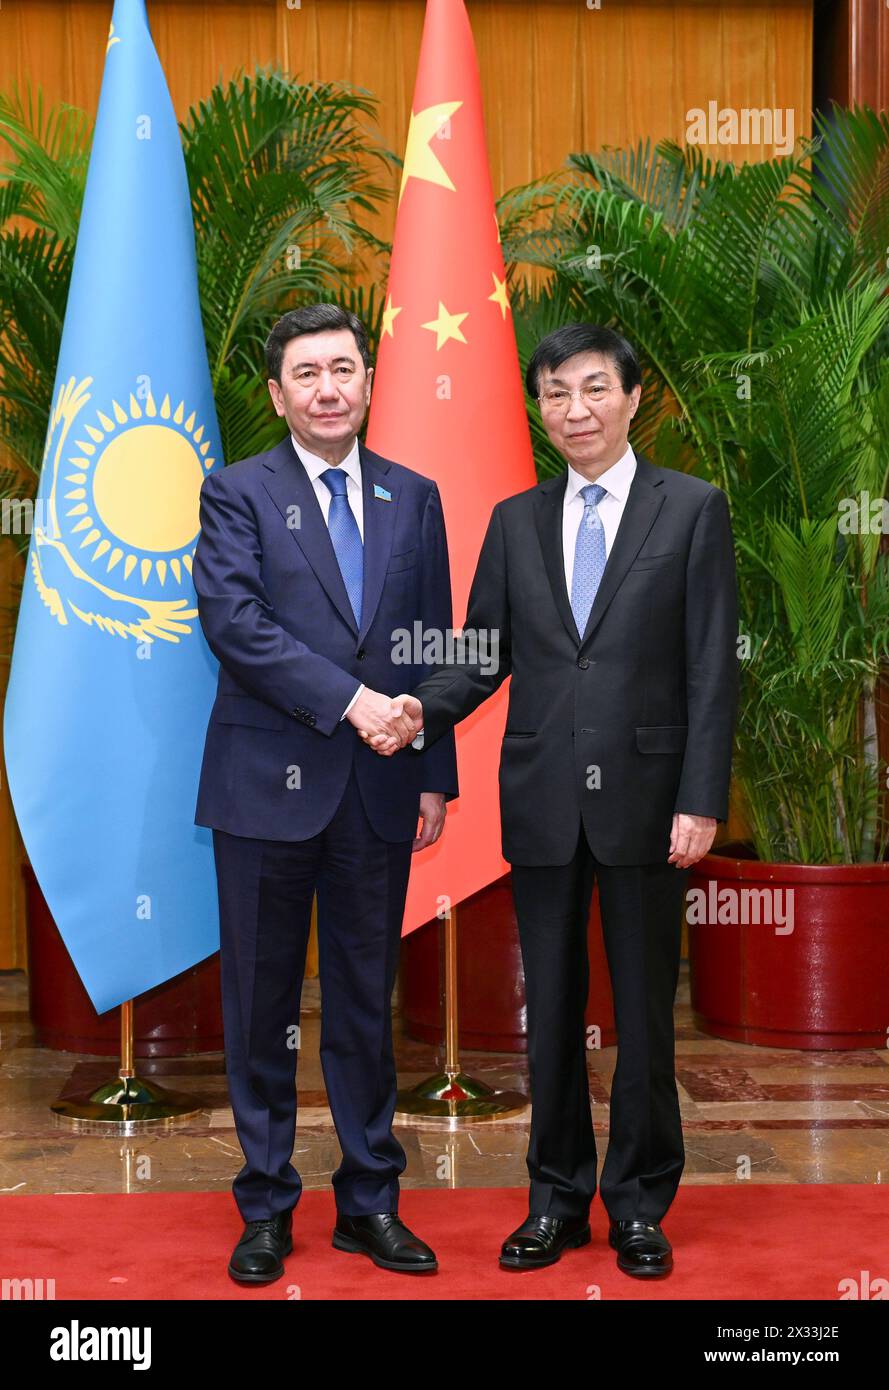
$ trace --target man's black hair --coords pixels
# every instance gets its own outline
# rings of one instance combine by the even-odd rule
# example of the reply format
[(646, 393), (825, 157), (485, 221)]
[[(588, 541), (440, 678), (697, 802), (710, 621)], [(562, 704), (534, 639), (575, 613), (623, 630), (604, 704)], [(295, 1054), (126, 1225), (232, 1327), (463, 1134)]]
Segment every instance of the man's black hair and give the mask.
[(289, 311), (282, 316), (273, 327), (265, 343), (265, 356), (268, 376), (280, 384), (282, 363), (287, 344), (295, 337), (318, 332), (343, 329), (351, 330), (366, 370), (371, 366), (366, 328), (355, 314), (334, 303), (315, 303)]
[(535, 399), (540, 395), (539, 378), (542, 369), (554, 370), (573, 355), (583, 352), (595, 352), (606, 356), (612, 360), (619, 376), (623, 391), (627, 395), (642, 382), (641, 370), (635, 351), (626, 338), (610, 328), (590, 323), (571, 323), (556, 329), (541, 340), (529, 361), (525, 380), (528, 394)]

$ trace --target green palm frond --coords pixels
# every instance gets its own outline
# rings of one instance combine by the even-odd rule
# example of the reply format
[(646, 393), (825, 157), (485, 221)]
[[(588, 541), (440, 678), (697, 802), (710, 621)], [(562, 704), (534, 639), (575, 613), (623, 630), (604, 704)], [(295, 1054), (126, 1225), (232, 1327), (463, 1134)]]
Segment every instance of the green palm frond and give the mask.
[(267, 387), (261, 382), (262, 390), (258, 389), (256, 372), (235, 376), (228, 368), (223, 368), (217, 378), (214, 394), (222, 444), (223, 457), (230, 462), (245, 458), (273, 447), (286, 434), (286, 426), (275, 413)]
[(774, 575), (786, 610), (794, 663), (799, 671), (809, 677), (816, 677), (837, 651), (844, 612), (847, 581), (843, 568), (836, 561), (837, 518), (818, 521), (800, 519), (797, 524), (771, 519), (767, 533)]
[(889, 112), (855, 106), (846, 112), (832, 102), (830, 112), (815, 112), (814, 123), (823, 143), (823, 157), (819, 163), (818, 199), (832, 220), (837, 241), (847, 239), (854, 255), (856, 270), (866, 274), (879, 274), (886, 270), (886, 256), (889, 243)]
[(301, 298), (322, 297), (325, 290), (346, 286), (360, 252), (378, 253), (381, 244), (355, 216), (375, 209), (387, 193), (371, 176), (372, 163), (388, 164), (387, 151), (369, 143), (360, 123), (376, 111), (371, 95), (334, 83), (303, 83), (271, 67), (237, 77), (192, 108), (181, 128), (195, 220), (200, 294), (213, 381), (225, 366), (241, 373), (256, 365), (256, 346), (272, 318)]
[(65, 104), (45, 111), (42, 92), (33, 93), (29, 86), (25, 96), (15, 88), (8, 94), (0, 94), (0, 134), (16, 156), (0, 168), (0, 179), (16, 188), (19, 205), (16, 211), (63, 242), (76, 237), (89, 157), (90, 123), (84, 112)]
[(653, 146), (650, 138), (629, 149), (606, 148), (600, 152), (572, 154), (568, 163), (581, 174), (596, 181), (600, 186), (628, 200), (635, 200), (660, 216), (673, 234), (690, 227), (695, 215), (699, 189), (710, 176), (710, 163), (696, 147), (681, 148), (676, 142), (665, 140)]
[(367, 332), (370, 357), (375, 358), (379, 348), (386, 297), (386, 290), (384, 285), (375, 282), (368, 285), (349, 285), (343, 288), (337, 296), (336, 301), (345, 309), (355, 314), (363, 323)]
[(25, 193), (23, 185), (19, 182), (10, 181), (0, 185), (0, 231), (14, 218), (21, 217)]
[(6, 227), (0, 234), (0, 442), (5, 460), (16, 463), (26, 492), (32, 489), (39, 474), (71, 271), (72, 250), (69, 244), (62, 244), (41, 228), (28, 234)]
[[(388, 195), (386, 178), (394, 159), (371, 129), (377, 106), (372, 94), (340, 84), (302, 82), (270, 67), (216, 86), (180, 126), (193, 207), (200, 298), (224, 456), (229, 462), (266, 448), (281, 436), (282, 426), (272, 410), (265, 378), (263, 348), (270, 324), (285, 310), (308, 299), (351, 300), (362, 255), (378, 258), (387, 248), (364, 226), (364, 218)], [(90, 125), (84, 113), (63, 106), (47, 112), (40, 93), (21, 98), (16, 91), (0, 98), (0, 134), (10, 146), (10, 159), (0, 174), (0, 447), (11, 496), (32, 496), (40, 468), (88, 161)], [(373, 331), (378, 334), (382, 303), (373, 298)], [(8, 537), (18, 551), (27, 545), (27, 535)]]

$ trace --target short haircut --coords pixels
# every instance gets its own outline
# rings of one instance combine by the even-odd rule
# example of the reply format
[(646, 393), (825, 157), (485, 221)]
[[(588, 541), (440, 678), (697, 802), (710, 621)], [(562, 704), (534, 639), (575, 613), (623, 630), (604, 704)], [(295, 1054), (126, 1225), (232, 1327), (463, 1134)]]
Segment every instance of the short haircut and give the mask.
[(288, 311), (274, 325), (265, 343), (265, 358), (268, 375), (280, 384), (283, 358), (287, 344), (295, 337), (324, 331), (346, 329), (351, 330), (366, 370), (370, 367), (367, 332), (363, 323), (355, 314), (334, 303), (316, 303)]
[(635, 351), (626, 338), (610, 328), (590, 323), (571, 323), (556, 329), (541, 340), (531, 357), (527, 368), (525, 381), (528, 394), (535, 399), (539, 396), (539, 379), (542, 368), (553, 371), (572, 356), (582, 352), (595, 352), (611, 358), (618, 373), (624, 394), (629, 395), (634, 388), (642, 382), (641, 370)]

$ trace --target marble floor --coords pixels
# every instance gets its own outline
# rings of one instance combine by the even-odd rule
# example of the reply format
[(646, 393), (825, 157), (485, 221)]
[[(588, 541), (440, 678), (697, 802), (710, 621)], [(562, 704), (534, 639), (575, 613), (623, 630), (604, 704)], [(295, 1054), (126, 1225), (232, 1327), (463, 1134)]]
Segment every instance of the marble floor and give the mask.
[[(694, 1029), (688, 1003), (688, 962), (683, 962), (676, 1007), (676, 1067), (687, 1157), (682, 1183), (889, 1183), (889, 1050), (808, 1053), (736, 1044), (712, 1038)], [(176, 1129), (118, 1138), (62, 1128), (48, 1106), (62, 1095), (85, 1093), (116, 1075), (116, 1061), (36, 1047), (28, 1017), (26, 977), (16, 972), (0, 975), (0, 1194), (172, 1190), (228, 1191), (243, 1161), (228, 1100), (222, 1053), (138, 1063), (139, 1073), (165, 1086), (192, 1094), (201, 1108), (196, 1117)], [(396, 1127), (409, 1159), (402, 1186), (525, 1186), (528, 1112), (516, 1118), (468, 1125), (456, 1132), (411, 1122)], [(298, 1079), (299, 1109), (294, 1160), (306, 1188), (325, 1187), (339, 1161), (339, 1150), (324, 1092), (318, 1053), (320, 1006), (317, 981), (308, 981), (304, 992)], [(527, 1090), (527, 1065), (523, 1055), (464, 1052), (462, 1069), (498, 1089)], [(609, 1089), (617, 1048), (589, 1052), (590, 1091), (600, 1164), (607, 1147)], [(397, 1055), (400, 1085), (407, 1086), (440, 1069), (441, 1058), (434, 1048), (404, 1037), (396, 1010)]]

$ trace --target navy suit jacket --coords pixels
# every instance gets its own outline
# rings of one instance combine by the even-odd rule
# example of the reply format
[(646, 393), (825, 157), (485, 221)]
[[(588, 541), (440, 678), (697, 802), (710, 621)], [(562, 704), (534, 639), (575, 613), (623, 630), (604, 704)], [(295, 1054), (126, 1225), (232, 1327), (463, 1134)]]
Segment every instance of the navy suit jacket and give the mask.
[[(297, 841), (314, 836), (328, 824), (341, 800), (353, 764), (364, 808), (377, 835), (391, 843), (416, 835), (420, 792), (438, 791), (453, 799), (458, 793), (454, 733), (412, 756), (381, 757), (363, 743), (352, 724), (340, 717), (360, 684), (389, 695), (411, 692), (432, 667), (421, 662), (400, 664), (398, 629), (450, 629), (452, 616), (447, 544), (439, 491), (431, 480), (374, 453), (359, 441), (363, 494), (364, 572), (361, 628), (357, 628), (325, 520), (312, 485), (288, 435), (273, 449), (229, 466), (205, 479), (200, 494), (201, 531), (192, 568), (200, 620), (208, 645), (220, 662), (217, 693), (208, 726), (194, 823), (249, 837)], [(413, 643), (409, 656), (422, 658), (422, 643)]]

